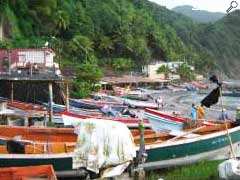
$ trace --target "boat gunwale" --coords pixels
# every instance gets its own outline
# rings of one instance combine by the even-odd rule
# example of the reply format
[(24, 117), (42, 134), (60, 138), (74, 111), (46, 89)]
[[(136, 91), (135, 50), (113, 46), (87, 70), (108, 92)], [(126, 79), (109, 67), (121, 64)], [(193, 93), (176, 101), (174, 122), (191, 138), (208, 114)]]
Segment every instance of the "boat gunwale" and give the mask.
[[(223, 131), (220, 131), (213, 133), (202, 135), (195, 137), (184, 139), (172, 141), (168, 140), (155, 144), (151, 145), (146, 145), (145, 148), (147, 150), (166, 147), (172, 146), (176, 146), (186, 144), (190, 144), (198, 141), (202, 141), (207, 140), (212, 138), (216, 138), (220, 136), (226, 135), (227, 137), (227, 133), (226, 130), (221, 130)], [(237, 131), (240, 131), (240, 126), (238, 126), (230, 129), (229, 130), (230, 136), (232, 132), (233, 133)]]
[(48, 154), (0, 154), (0, 159), (10, 159), (8, 158), (15, 159), (46, 159), (63, 158), (73, 158), (74, 156), (74, 152), (70, 152), (72, 153), (64, 153)]
[[(182, 122), (170, 120), (166, 118), (162, 117), (160, 117), (156, 115), (146, 112), (145, 112), (144, 116), (151, 118), (158, 119), (158, 120), (168, 124), (175, 125), (182, 125), (185, 123)], [(150, 120), (147, 118), (149, 121), (153, 121), (151, 120)]]
[(166, 119), (176, 122), (181, 123), (187, 122), (186, 121), (189, 119), (180, 117), (175, 117), (171, 115), (165, 113), (154, 109), (146, 108), (145, 111), (145, 113), (150, 114), (154, 116), (155, 116)]

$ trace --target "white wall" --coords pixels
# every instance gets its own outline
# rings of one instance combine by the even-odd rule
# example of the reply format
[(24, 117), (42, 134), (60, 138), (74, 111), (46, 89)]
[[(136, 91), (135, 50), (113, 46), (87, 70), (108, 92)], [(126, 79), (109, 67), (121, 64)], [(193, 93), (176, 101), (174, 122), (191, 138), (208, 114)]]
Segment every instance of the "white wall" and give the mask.
[(54, 54), (52, 52), (48, 51), (41, 50), (37, 50), (35, 51), (22, 51), (18, 52), (19, 62), (18, 60), (18, 65), (22, 65), (23, 66), (27, 64), (28, 63), (35, 64), (33, 63), (41, 64), (45, 64), (45, 66), (50, 67), (54, 66), (53, 65), (53, 60)]

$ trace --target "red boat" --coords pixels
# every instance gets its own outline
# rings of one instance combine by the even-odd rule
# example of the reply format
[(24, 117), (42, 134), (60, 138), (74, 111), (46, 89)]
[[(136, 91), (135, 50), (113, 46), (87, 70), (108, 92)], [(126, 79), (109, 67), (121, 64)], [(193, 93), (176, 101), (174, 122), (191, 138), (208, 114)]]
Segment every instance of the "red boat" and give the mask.
[[(88, 115), (76, 114), (70, 112), (64, 111), (66, 112), (61, 113), (62, 117), (65, 122), (69, 120), (68, 118), (75, 118), (76, 120), (78, 119), (83, 120), (81, 119), (86, 119), (90, 118), (99, 119), (111, 120), (121, 122), (125, 124), (129, 127), (131, 128), (135, 128), (138, 127), (139, 123), (140, 120), (138, 118), (124, 117), (114, 117), (98, 116), (92, 116)], [(144, 119), (144, 126), (149, 128), (150, 126), (151, 128), (149, 121), (146, 119)]]

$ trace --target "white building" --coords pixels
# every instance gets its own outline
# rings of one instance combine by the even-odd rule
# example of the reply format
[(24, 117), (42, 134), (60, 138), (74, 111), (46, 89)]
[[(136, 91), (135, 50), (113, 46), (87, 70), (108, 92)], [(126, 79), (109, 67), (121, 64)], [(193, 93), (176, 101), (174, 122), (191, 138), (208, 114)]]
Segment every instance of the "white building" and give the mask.
[[(161, 61), (157, 61), (157, 62), (147, 65), (142, 68), (142, 72), (146, 74), (149, 78), (153, 79), (160, 78), (165, 79), (164, 74), (158, 74), (157, 71), (161, 66), (167, 66), (170, 70), (172, 73), (176, 73), (177, 68), (182, 64), (185, 63), (181, 61), (167, 62)], [(188, 65), (192, 71), (193, 69), (194, 71), (194, 67), (189, 65)], [(170, 76), (173, 77), (173, 76), (174, 75)]]

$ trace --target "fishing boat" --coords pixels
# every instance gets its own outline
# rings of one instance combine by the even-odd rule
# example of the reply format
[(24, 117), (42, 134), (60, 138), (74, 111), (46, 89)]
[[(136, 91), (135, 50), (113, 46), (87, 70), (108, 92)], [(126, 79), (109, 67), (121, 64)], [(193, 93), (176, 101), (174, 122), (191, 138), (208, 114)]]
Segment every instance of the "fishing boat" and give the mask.
[(122, 98), (127, 99), (135, 100), (142, 101), (147, 101), (150, 99), (146, 96), (135, 94), (128, 94), (124, 96), (122, 96)]
[[(0, 126), (0, 167), (13, 167), (30, 166), (41, 165), (52, 164), (55, 170), (55, 171), (72, 170), (72, 153), (76, 145), (77, 135), (73, 133), (73, 129), (65, 128), (43, 128), (29, 127), (7, 126)], [(7, 142), (15, 137), (19, 137), (18, 142), (23, 143), (24, 151), (23, 155), (18, 152), (9, 154), (7, 147)]]
[(148, 119), (151, 124), (152, 124), (152, 128), (156, 131), (167, 130), (182, 130), (184, 126), (184, 122), (185, 124), (187, 121), (187, 119), (181, 117), (177, 117), (170, 114), (164, 113), (163, 112), (152, 109), (150, 109), (146, 108), (145, 111), (144, 115), (146, 119)]
[(107, 105), (111, 106), (111, 108), (116, 110), (119, 111), (120, 111), (127, 107), (123, 105), (124, 104), (119, 103), (104, 101), (98, 101), (90, 99), (70, 99), (70, 101), (69, 102), (71, 106), (79, 108), (94, 109), (99, 109), (103, 107), (105, 106), (103, 105)]
[[(100, 109), (90, 109), (78, 108), (71, 106), (69, 107), (69, 111), (74, 113), (81, 114), (96, 116), (102, 115), (102, 113), (98, 110)], [(64, 105), (54, 103), (52, 104), (53, 110), (53, 112), (57, 114), (66, 111), (66, 106)], [(50, 108), (48, 103), (42, 103), (45, 107)]]
[[(145, 148), (148, 155), (147, 160), (143, 165), (139, 166), (146, 169), (157, 169), (176, 166), (189, 164), (197, 162), (204, 160), (217, 160), (229, 158), (230, 155), (229, 142), (228, 138), (226, 136), (226, 131), (223, 125), (218, 125), (214, 128), (204, 127), (199, 128), (193, 133), (199, 136), (191, 137), (185, 137), (182, 135), (177, 138), (177, 136), (173, 137), (166, 136), (161, 136), (157, 138), (156, 135), (152, 136), (154, 140), (151, 139), (151, 143), (146, 142)], [(229, 133), (232, 139), (233, 147), (238, 154), (236, 155), (239, 156), (240, 140), (240, 127), (233, 127), (229, 129)], [(190, 130), (186, 132), (186, 136), (189, 132), (193, 132)]]
[[(139, 121), (141, 121), (137, 118), (125, 117), (115, 117), (97, 116), (92, 116), (80, 114), (76, 114), (71, 112), (69, 112), (66, 111), (61, 114), (63, 121), (64, 124), (67, 125), (72, 125), (79, 121), (86, 119), (86, 120), (90, 118), (101, 119), (99, 120), (103, 119), (108, 120), (115, 121), (123, 123), (129, 127), (130, 128), (137, 128), (139, 125)], [(148, 120), (146, 119), (145, 118), (144, 123), (146, 128), (150, 128), (151, 126)]]
[[(148, 156), (146, 162), (139, 166), (148, 169), (156, 169), (193, 163), (203, 160), (211, 160), (224, 159), (229, 156), (229, 142), (226, 134), (225, 125), (220, 123), (219, 124), (215, 123), (215, 125), (208, 126), (201, 124), (195, 128), (184, 129), (185, 134), (177, 135), (171, 134), (167, 132), (156, 132), (152, 130), (145, 130), (145, 148)], [(0, 167), (21, 166), (41, 164), (52, 164), (56, 171), (72, 170), (72, 161), (73, 151), (77, 137), (72, 128), (61, 128), (57, 129), (53, 128), (36, 128), (16, 127), (0, 126), (0, 135), (2, 144), (0, 147)], [(31, 154), (7, 154), (6, 145), (3, 136), (6, 136), (13, 137), (19, 134), (25, 142), (38, 141), (34, 143), (28, 144), (29, 152)], [(240, 126), (235, 126), (231, 123), (228, 123), (229, 132), (236, 152), (240, 153)], [(136, 145), (138, 146), (140, 141), (140, 135), (138, 130), (131, 130)], [(187, 136), (190, 134), (194, 134), (196, 136)], [(30, 148), (35, 148), (35, 151), (34, 151)], [(139, 150), (137, 146), (135, 150)]]
[(124, 99), (124, 104), (127, 105), (132, 108), (143, 108), (141, 109), (148, 108), (157, 109), (158, 107), (156, 103), (147, 101), (140, 101), (129, 99)]
[[(169, 135), (167, 136), (159, 136), (157, 139), (155, 134), (152, 135), (153, 139), (151, 139), (149, 135), (145, 147), (148, 155), (147, 162), (140, 166), (140, 167), (148, 169), (156, 169), (189, 164), (197, 162), (203, 160), (216, 160), (229, 158), (231, 154), (230, 147), (230, 143), (238, 156), (240, 152), (240, 127), (235, 125), (231, 121), (221, 122), (223, 121), (205, 120), (199, 120), (195, 125), (191, 126), (186, 126), (188, 122), (187, 118), (180, 117), (154, 110), (146, 109), (145, 115), (149, 120), (152, 125), (153, 129), (157, 132), (161, 132)], [(225, 135), (229, 133), (229, 138)], [(148, 144), (149, 138), (151, 140)]]
[[(146, 108), (145, 110), (144, 117), (149, 120), (150, 123), (153, 130), (157, 131), (155, 132), (162, 131), (182, 131), (184, 128), (188, 126), (188, 125), (192, 120), (188, 118), (182, 117), (180, 116), (178, 112), (164, 112), (153, 109)], [(212, 120), (201, 121), (202, 125), (210, 126), (214, 126), (216, 125), (214, 121)]]
[[(26, 166), (44, 165), (49, 164), (53, 166), (54, 170), (60, 173), (69, 172), (78, 172), (79, 168), (85, 167), (91, 171), (97, 173), (107, 168), (113, 168), (119, 165), (121, 166), (125, 165), (122, 171), (129, 165), (129, 161), (131, 161), (135, 155), (135, 146), (130, 132), (124, 124), (112, 121), (107, 123), (103, 120), (101, 121), (92, 119), (87, 122), (85, 121), (80, 122), (75, 129), (71, 128), (45, 128), (23, 127), (18, 127), (0, 126), (0, 167), (11, 167), (15, 166), (19, 167)], [(109, 156), (104, 155), (106, 150), (109, 155)], [(96, 158), (87, 158), (88, 156), (94, 157)], [(94, 149), (97, 144), (98, 149)], [(110, 148), (109, 150), (105, 148)]]
[(53, 168), (52, 165), (41, 165), (39, 166), (34, 166), (18, 167), (0, 168), (0, 179), (5, 180), (10, 180), (17, 179), (15, 180), (26, 179), (46, 179), (57, 180), (57, 178)]

